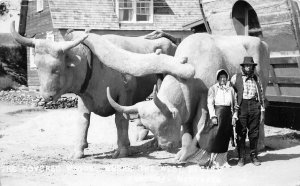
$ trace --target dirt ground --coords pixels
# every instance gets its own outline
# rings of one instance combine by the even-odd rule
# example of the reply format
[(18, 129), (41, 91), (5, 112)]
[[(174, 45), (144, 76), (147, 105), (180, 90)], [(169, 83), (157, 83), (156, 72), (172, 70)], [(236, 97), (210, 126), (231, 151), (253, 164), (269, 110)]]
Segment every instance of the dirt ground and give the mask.
[[(78, 160), (72, 160), (68, 158), (71, 151), (75, 132), (76, 109), (54, 110), (38, 110), (30, 107), (5, 104), (0, 102), (0, 178), (2, 186), (11, 185), (35, 185), (39, 186), (56, 185), (67, 186), (100, 185), (165, 185), (179, 186), (185, 185), (285, 185), (300, 186), (300, 131), (270, 127), (266, 126), (266, 151), (260, 153), (259, 157), (262, 161), (262, 166), (256, 167), (249, 163), (242, 167), (236, 167), (236, 152), (231, 148), (229, 155), (231, 167), (216, 170), (203, 169), (194, 164), (185, 166), (173, 164), (174, 153), (151, 150), (137, 154), (127, 158), (111, 159), (111, 153), (116, 147), (116, 129), (113, 116), (105, 118), (93, 115), (88, 137), (89, 147), (85, 152), (86, 158)], [(137, 145), (134, 139), (136, 127), (131, 124), (129, 132), (132, 145)]]

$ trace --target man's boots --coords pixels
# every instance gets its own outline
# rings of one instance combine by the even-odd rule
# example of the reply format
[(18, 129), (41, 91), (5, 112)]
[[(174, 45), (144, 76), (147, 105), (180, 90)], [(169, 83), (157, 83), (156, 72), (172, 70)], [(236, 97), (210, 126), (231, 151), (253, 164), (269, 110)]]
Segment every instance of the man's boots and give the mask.
[(258, 159), (257, 155), (250, 155), (251, 161), (255, 166), (260, 166), (261, 164), (260, 160)]
[(254, 138), (253, 140), (251, 137), (250, 142), (250, 154), (251, 162), (256, 166), (262, 165), (261, 164), (261, 163), (257, 156), (257, 147), (258, 139)]

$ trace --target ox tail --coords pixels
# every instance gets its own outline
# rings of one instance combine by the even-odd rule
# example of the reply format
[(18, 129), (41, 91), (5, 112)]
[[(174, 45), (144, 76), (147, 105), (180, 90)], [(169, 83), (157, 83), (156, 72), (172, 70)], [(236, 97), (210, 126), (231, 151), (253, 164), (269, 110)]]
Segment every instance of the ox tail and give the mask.
[(120, 105), (116, 102), (115, 102), (111, 96), (110, 92), (110, 88), (108, 86), (107, 89), (107, 97), (110, 104), (115, 110), (121, 113), (130, 114), (136, 114), (138, 113), (138, 109), (136, 105), (130, 106), (124, 106)]

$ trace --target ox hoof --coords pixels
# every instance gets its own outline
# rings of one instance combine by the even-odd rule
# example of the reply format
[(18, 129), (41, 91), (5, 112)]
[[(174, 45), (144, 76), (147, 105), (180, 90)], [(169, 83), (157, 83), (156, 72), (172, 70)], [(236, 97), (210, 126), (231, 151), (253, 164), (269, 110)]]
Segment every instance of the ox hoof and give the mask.
[(141, 141), (145, 140), (149, 132), (149, 130), (147, 129), (142, 129), (137, 132), (136, 141)]
[(77, 159), (84, 158), (84, 149), (88, 148), (88, 143), (86, 142), (84, 143), (80, 143), (82, 144), (78, 146), (76, 145), (75, 144), (75, 149), (71, 155), (70, 154), (69, 159)]
[(190, 157), (197, 152), (198, 148), (195, 146), (189, 145), (191, 146), (186, 147), (182, 147), (182, 149), (177, 153), (175, 157), (175, 161), (183, 162), (187, 160)]
[(84, 158), (84, 152), (82, 151), (74, 151), (69, 157), (69, 159), (79, 159)]
[(126, 157), (130, 155), (129, 150), (128, 148), (120, 148), (122, 149), (118, 149), (113, 153), (112, 158), (116, 159), (117, 158), (121, 158)]

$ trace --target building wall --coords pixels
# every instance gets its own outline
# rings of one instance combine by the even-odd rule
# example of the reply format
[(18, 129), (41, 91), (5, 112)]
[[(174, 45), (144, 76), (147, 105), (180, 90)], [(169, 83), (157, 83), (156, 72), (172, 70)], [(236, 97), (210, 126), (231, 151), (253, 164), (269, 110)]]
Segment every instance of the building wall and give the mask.
[[(292, 22), (290, 7), (287, 0), (286, 1), (280, 0), (246, 0), (255, 10), (259, 20), (263, 35), (263, 39), (268, 43), (271, 51), (292, 51), (297, 50), (297, 43), (295, 39), (295, 31)], [(232, 17), (232, 9), (237, 0), (217, 0), (219, 1), (204, 0), (204, 10), (209, 22), (213, 34), (232, 35), (237, 35), (233, 24)]]
[[(36, 0), (32, 1), (28, 1), (28, 7), (26, 27), (26, 36), (29, 37), (33, 37), (37, 39), (45, 39), (49, 34), (53, 33), (53, 29), (52, 24), (51, 17), (49, 9), (48, 1), (44, 0), (43, 3), (44, 7), (42, 11), (38, 12), (37, 11), (36, 2), (37, 4)], [(30, 62), (31, 55), (33, 50), (32, 49), (30, 53), (30, 48), (27, 47), (27, 65), (28, 81), (28, 85), (30, 90), (37, 90), (39, 86), (40, 85), (37, 71), (35, 65), (34, 67), (34, 63)]]
[(36, 38), (40, 38), (44, 36), (46, 31), (52, 31), (53, 28), (52, 25), (51, 17), (49, 8), (48, 1), (46, 0), (42, 1), (44, 2), (44, 8), (42, 11), (38, 12), (37, 13), (36, 0), (33, 1), (29, 1), (28, 4), (27, 22), (26, 31), (27, 36), (31, 37), (35, 35)]
[(89, 0), (89, 4), (84, 0), (63, 1), (61, 0), (49, 0), (50, 7), (54, 28), (67, 28), (80, 29), (87, 28), (99, 30), (154, 30), (158, 29), (178, 31), (179, 30), (184, 30), (183, 25), (194, 20), (202, 18), (200, 11), (198, 0), (153, 0), (154, 13), (153, 16), (153, 22), (144, 23), (136, 22), (127, 23), (119, 21), (116, 9), (116, 0)]

